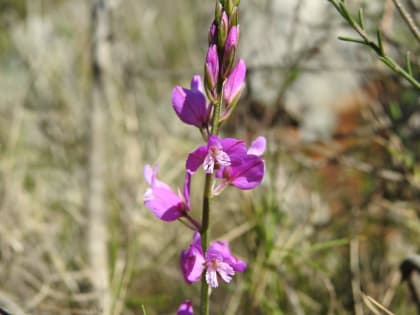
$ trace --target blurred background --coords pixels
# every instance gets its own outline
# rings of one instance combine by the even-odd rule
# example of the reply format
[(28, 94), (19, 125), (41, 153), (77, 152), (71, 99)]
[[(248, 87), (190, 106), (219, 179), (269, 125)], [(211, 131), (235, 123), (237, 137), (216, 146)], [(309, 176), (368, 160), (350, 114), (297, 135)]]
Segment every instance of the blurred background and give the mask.
[[(181, 188), (186, 155), (203, 141), (198, 131), (179, 122), (171, 107), (171, 89), (176, 85), (187, 86), (193, 74), (202, 74), (207, 44), (207, 32), (213, 16), (214, 1), (174, 0), (0, 0), (0, 305), (16, 315), (35, 314), (75, 315), (93, 314), (118, 315), (142, 314), (142, 304), (148, 314), (175, 314), (178, 305), (187, 297), (199, 305), (199, 284), (185, 285), (178, 266), (180, 251), (188, 247), (192, 234), (182, 224), (159, 222), (142, 204), (146, 185), (143, 176), (144, 163), (159, 164), (161, 180)], [(375, 302), (394, 314), (416, 315), (415, 289), (408, 286), (416, 272), (401, 274), (400, 266), (403, 261), (415, 263), (420, 251), (420, 124), (419, 91), (384, 67), (366, 47), (337, 40), (337, 35), (355, 36), (327, 0), (250, 0), (240, 3), (241, 40), (237, 56), (244, 58), (248, 66), (247, 85), (236, 111), (222, 134), (246, 139), (249, 144), (258, 134), (268, 137), (268, 150), (265, 156), (267, 171), (263, 184), (253, 192), (225, 191), (214, 203), (211, 216), (212, 239), (230, 240), (232, 251), (249, 263), (249, 269), (212, 293), (212, 314), (243, 314), (387, 314)], [(383, 31), (385, 50), (402, 65), (407, 51), (411, 51), (413, 72), (419, 77), (419, 44), (404, 23), (391, 0), (347, 0), (352, 13), (364, 7), (367, 31), (374, 36), (377, 27)], [(203, 179), (198, 176), (192, 180), (192, 216), (199, 218)], [(420, 3), (407, 0), (401, 2), (418, 22)]]

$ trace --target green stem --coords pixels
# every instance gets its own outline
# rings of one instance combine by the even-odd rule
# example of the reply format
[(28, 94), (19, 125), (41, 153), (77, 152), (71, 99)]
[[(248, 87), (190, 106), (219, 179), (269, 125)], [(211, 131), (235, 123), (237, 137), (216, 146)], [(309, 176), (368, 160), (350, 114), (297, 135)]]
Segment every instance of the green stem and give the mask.
[[(204, 255), (209, 245), (208, 237), (210, 217), (210, 200), (212, 196), (213, 174), (206, 174), (204, 188), (202, 210), (202, 221), (200, 233), (201, 239), (201, 243)], [(223, 102), (222, 95), (223, 83), (223, 79), (219, 73), (219, 75), (217, 88), (218, 102), (213, 104), (213, 111), (212, 124), (210, 134), (213, 135), (217, 135), (219, 131), (219, 122), (222, 103)], [(209, 286), (206, 281), (204, 272), (201, 279), (201, 292), (200, 315), (209, 315), (209, 304), (210, 290)]]
[[(203, 203), (202, 222), (200, 234), (201, 234), (201, 242), (204, 255), (208, 247), (208, 235), (210, 212), (210, 208), (211, 188), (213, 179), (212, 174), (206, 174), (205, 181), (204, 190)], [(205, 273), (203, 273), (201, 281), (201, 302), (200, 315), (209, 315), (209, 298), (210, 294), (208, 285), (205, 278)]]

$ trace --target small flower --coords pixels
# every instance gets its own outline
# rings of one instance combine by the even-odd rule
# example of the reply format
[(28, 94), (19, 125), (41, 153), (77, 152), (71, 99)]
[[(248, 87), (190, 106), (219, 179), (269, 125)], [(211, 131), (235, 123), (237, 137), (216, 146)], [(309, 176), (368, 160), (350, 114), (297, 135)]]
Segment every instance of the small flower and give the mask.
[(194, 75), (191, 81), (191, 89), (187, 89), (179, 86), (176, 86), (172, 91), (172, 105), (174, 109), (180, 120), (187, 124), (197, 126), (195, 127), (201, 128), (205, 127), (208, 121), (208, 111), (206, 107), (206, 100), (205, 96), (203, 92), (203, 88), (200, 76)]
[(194, 173), (202, 164), (206, 173), (211, 174), (215, 171), (225, 166), (229, 166), (232, 160), (241, 156), (246, 155), (246, 147), (243, 141), (232, 138), (221, 139), (214, 135), (209, 137), (207, 145), (201, 146), (189, 154), (186, 163), (186, 167), (189, 172)]
[(205, 277), (208, 284), (214, 288), (218, 287), (218, 277), (222, 278), (227, 283), (229, 283), (236, 272), (243, 272), (247, 267), (246, 263), (231, 254), (228, 243), (223, 241), (216, 241), (211, 243), (205, 255), (203, 255), (200, 236), (197, 231), (194, 235), (193, 240), (189, 248), (181, 253), (181, 267), (185, 280), (189, 283), (195, 282), (200, 280), (202, 272), (206, 271)]
[(189, 300), (185, 300), (179, 307), (177, 313), (177, 315), (192, 315), (194, 314), (193, 310), (193, 306), (191, 302)]
[(215, 176), (220, 179), (221, 177), (222, 181), (214, 190), (214, 194), (218, 194), (229, 184), (230, 184), (242, 190), (247, 190), (255, 188), (261, 183), (264, 176), (265, 170), (264, 160), (261, 157), (265, 150), (266, 144), (266, 139), (263, 137), (258, 137), (252, 143), (246, 153), (242, 156), (233, 160), (230, 165), (219, 169)]
[(245, 85), (246, 66), (245, 62), (240, 58), (238, 62), (234, 67), (228, 77), (223, 87), (223, 99), (227, 107), (234, 106), (239, 99), (241, 93)]
[(200, 280), (201, 275), (205, 267), (205, 261), (202, 250), (201, 243), (200, 234), (196, 232), (193, 237), (193, 240), (189, 248), (183, 251), (181, 255), (180, 264), (181, 268), (185, 281), (189, 284)]
[(167, 184), (160, 181), (157, 178), (158, 167), (156, 166), (154, 171), (150, 165), (146, 165), (144, 168), (144, 176), (147, 182), (151, 186), (146, 191), (144, 195), (144, 203), (146, 207), (150, 209), (155, 216), (164, 221), (173, 221), (184, 215), (190, 208), (190, 199), (189, 195), (191, 174), (187, 173), (185, 179), (183, 194), (179, 193), (177, 195)]

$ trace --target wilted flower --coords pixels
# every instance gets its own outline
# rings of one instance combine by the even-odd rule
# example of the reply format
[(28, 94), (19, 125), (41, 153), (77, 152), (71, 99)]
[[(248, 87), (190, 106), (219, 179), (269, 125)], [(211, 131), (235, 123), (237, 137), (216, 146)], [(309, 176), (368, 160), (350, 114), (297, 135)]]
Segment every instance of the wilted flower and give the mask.
[(228, 243), (223, 241), (216, 241), (211, 243), (206, 253), (203, 255), (200, 235), (196, 232), (193, 237), (193, 240), (188, 249), (183, 251), (181, 255), (181, 269), (187, 283), (195, 282), (200, 280), (202, 272), (206, 271), (205, 277), (208, 284), (214, 288), (218, 287), (218, 277), (222, 278), (225, 282), (229, 283), (236, 272), (243, 272), (247, 267), (246, 263), (231, 254)]
[(154, 171), (150, 165), (146, 165), (144, 168), (144, 176), (147, 182), (151, 186), (146, 191), (144, 195), (144, 203), (152, 212), (155, 216), (164, 221), (173, 221), (184, 215), (190, 208), (190, 198), (189, 194), (190, 188), (190, 180), (191, 174), (186, 173), (183, 194), (180, 193), (176, 194), (167, 184), (160, 181), (157, 178), (158, 167), (156, 166)]

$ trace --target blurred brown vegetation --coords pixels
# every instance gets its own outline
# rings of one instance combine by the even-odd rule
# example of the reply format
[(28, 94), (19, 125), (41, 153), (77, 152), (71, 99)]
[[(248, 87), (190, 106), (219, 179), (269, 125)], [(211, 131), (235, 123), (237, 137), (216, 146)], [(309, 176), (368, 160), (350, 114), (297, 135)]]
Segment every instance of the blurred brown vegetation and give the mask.
[[(160, 178), (174, 186), (182, 184), (185, 155), (201, 142), (200, 134), (177, 120), (170, 107), (170, 93), (174, 85), (187, 85), (192, 75), (202, 71), (207, 42), (207, 31), (213, 12), (213, 1), (173, 0), (107, 0), (109, 34), (102, 39), (108, 42), (109, 55), (100, 75), (96, 74), (93, 10), (95, 1), (71, 0), (1, 0), (0, 9), (0, 305), (16, 315), (33, 314), (141, 314), (141, 304), (149, 314), (173, 314), (181, 301), (187, 297), (198, 305), (199, 287), (184, 285), (178, 266), (179, 252), (187, 246), (192, 234), (178, 223), (166, 224), (155, 219), (142, 204), (142, 195), (146, 187), (142, 174), (144, 163), (160, 164)], [(224, 128), (225, 134), (252, 140), (257, 135), (266, 135), (269, 145), (266, 156), (267, 174), (263, 185), (253, 193), (228, 190), (216, 201), (212, 215), (212, 238), (231, 240), (233, 250), (248, 262), (248, 271), (212, 293), (212, 314), (372, 314), (372, 298), (394, 314), (416, 315), (416, 307), (398, 268), (405, 258), (420, 251), (420, 120), (419, 93), (380, 64), (367, 49), (338, 41), (336, 37), (350, 32), (325, 0), (248, 0), (241, 3), (241, 46), (238, 53), (248, 64), (247, 88), (233, 118)], [(412, 51), (414, 71), (418, 78), (420, 47), (401, 21), (390, 1), (348, 1), (353, 9), (364, 5), (368, 28), (373, 31), (378, 24), (382, 28), (386, 47), (398, 61), (403, 62), (406, 49)], [(95, 98), (93, 91), (98, 88), (101, 94), (98, 102), (103, 119), (99, 134), (99, 158), (103, 168), (95, 172), (93, 123)], [(193, 179), (193, 216), (199, 217), (202, 177)], [(99, 233), (91, 231), (97, 222), (92, 213), (92, 194), (99, 194)], [(99, 242), (104, 258), (97, 262), (92, 242)], [(409, 0), (406, 4), (415, 18), (419, 18), (419, 7)], [(105, 308), (97, 302), (105, 297), (110, 300)], [(108, 276), (102, 283), (95, 282), (102, 273)], [(92, 181), (100, 180), (99, 191), (92, 187)]]

